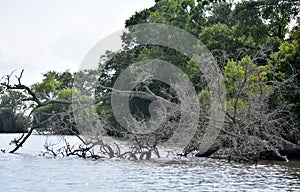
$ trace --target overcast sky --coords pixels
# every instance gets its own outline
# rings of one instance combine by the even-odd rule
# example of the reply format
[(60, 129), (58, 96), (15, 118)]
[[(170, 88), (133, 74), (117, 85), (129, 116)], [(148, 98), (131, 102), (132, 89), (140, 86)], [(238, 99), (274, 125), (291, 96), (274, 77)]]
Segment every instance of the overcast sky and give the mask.
[(82, 60), (89, 50), (98, 42), (106, 36), (124, 27), (124, 21), (136, 12), (154, 5), (154, 0), (0, 0), (0, 64), (1, 68), (0, 73), (1, 77), (16, 69), (19, 73), (24, 68), (24, 83), (31, 84), (41, 80), (42, 74), (50, 70), (61, 71), (69, 70), (73, 72), (77, 70)]

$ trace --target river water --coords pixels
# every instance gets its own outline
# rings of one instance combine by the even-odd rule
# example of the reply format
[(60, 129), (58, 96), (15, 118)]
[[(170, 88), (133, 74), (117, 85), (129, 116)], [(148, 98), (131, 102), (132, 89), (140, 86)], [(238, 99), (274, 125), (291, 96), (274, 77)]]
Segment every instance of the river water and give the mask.
[[(296, 162), (280, 163), (264, 162), (255, 167), (249, 164), (242, 164), (234, 163), (230, 164), (225, 161), (206, 158), (184, 158), (180, 159), (176, 158), (165, 158), (149, 161), (134, 161), (113, 159), (97, 160), (86, 160), (73, 157), (69, 158), (58, 157), (58, 158), (40, 156), (46, 137), (34, 135), (17, 154), (0, 153), (0, 192), (38, 192), (43, 191), (50, 192), (65, 191), (63, 192), (75, 191), (101, 192), (138, 191), (223, 191), (300, 191), (300, 163)], [(17, 135), (10, 134), (0, 134), (0, 149), (7, 149), (9, 141)]]

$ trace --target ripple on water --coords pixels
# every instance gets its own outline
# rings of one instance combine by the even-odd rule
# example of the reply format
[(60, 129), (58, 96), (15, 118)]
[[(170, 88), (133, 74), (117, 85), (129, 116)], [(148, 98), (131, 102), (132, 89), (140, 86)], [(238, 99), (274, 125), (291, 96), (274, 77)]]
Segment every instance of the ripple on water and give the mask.
[(26, 192), (45, 191), (49, 192), (62, 190), (65, 191), (87, 191), (92, 192), (105, 191), (109, 191), (113, 192), (118, 191), (300, 191), (300, 164), (293, 162), (272, 164), (270, 161), (265, 164), (261, 164), (256, 167), (251, 165), (234, 163), (230, 164), (225, 161), (203, 158), (180, 159), (178, 158), (160, 159), (149, 161), (133, 161), (113, 159), (95, 161), (73, 158), (48, 158), (39, 156), (40, 148), (34, 151), (32, 147), (30, 152), (22, 152), (19, 154), (14, 154), (0, 153), (0, 191), (9, 192)]

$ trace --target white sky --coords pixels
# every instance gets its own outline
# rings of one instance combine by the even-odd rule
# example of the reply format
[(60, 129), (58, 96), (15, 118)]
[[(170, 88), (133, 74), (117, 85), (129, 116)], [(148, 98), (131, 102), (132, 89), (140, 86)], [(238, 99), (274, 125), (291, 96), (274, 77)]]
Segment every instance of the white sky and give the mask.
[(23, 69), (25, 70), (24, 75), (23, 82), (27, 84), (31, 84), (41, 80), (42, 74), (50, 70), (60, 71), (64, 71), (68, 69), (73, 72), (77, 70), (83, 59), (90, 49), (99, 41), (108, 35), (124, 27), (125, 20), (127, 19), (137, 11), (150, 7), (154, 4), (154, 0), (0, 0), (0, 77), (9, 73), (15, 69), (19, 72)]

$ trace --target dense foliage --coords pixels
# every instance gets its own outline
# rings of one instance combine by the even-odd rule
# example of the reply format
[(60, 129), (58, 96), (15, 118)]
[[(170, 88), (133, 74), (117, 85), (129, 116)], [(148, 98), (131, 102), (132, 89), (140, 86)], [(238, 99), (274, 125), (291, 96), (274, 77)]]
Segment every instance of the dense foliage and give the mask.
[[(9, 133), (26, 132), (27, 130), (28, 120), (27, 122), (26, 116), (20, 111), (23, 111), (23, 105), (21, 105), (21, 101), (22, 95), (18, 92), (13, 91), (9, 91), (5, 93), (3, 92), (1, 93), (0, 104), (0, 133)], [(2, 88), (1, 86), (0, 89)]]
[[(299, 65), (298, 48), (299, 32), (297, 20), (299, 16), (299, 1), (272, 0), (232, 2), (233, 1), (224, 1), (160, 0), (152, 7), (139, 12), (126, 21), (126, 26), (131, 27), (129, 26), (141, 23), (162, 23), (172, 25), (186, 30), (200, 39), (212, 52), (217, 60), (220, 67), (224, 70), (224, 74), (228, 77), (228, 81), (237, 81), (239, 77), (243, 76), (243, 67), (247, 66), (247, 69), (253, 68), (252, 72), (254, 77), (258, 73), (265, 75), (258, 78), (249, 77), (249, 84), (271, 81), (275, 75), (278, 81), (282, 81), (295, 75), (293, 82), (298, 86), (299, 78)], [(108, 62), (101, 66), (102, 74), (100, 79), (101, 83), (107, 86), (112, 86), (114, 82), (121, 72), (131, 64), (140, 61), (148, 59), (159, 58), (167, 61), (179, 67), (187, 74), (199, 93), (204, 89), (200, 70), (188, 58), (174, 50), (169, 48), (157, 46), (148, 46), (142, 45), (131, 48), (130, 39), (131, 33), (123, 35), (125, 51), (106, 55)], [(299, 104), (298, 98), (300, 94), (295, 90), (279, 94), (274, 99), (282, 99), (294, 104), (296, 109)], [(229, 97), (228, 103), (232, 103), (234, 96), (232, 92), (233, 88), (237, 88), (233, 82), (228, 82), (227, 86)], [(266, 90), (271, 91), (274, 87), (270, 84), (263, 87), (265, 95), (272, 94)], [(155, 93), (159, 93), (160, 85), (150, 90), (156, 89)], [(247, 60), (253, 60), (251, 64), (242, 64)], [(268, 70), (273, 67), (278, 67), (277, 70)], [(242, 105), (242, 99), (237, 102)], [(140, 108), (147, 108), (147, 106), (140, 106)], [(292, 22), (292, 29), (289, 28)], [(252, 89), (251, 92), (258, 92)], [(142, 105), (148, 105), (143, 102)], [(232, 107), (228, 104), (229, 109)]]
[[(101, 75), (97, 80), (100, 86), (96, 87), (95, 96), (100, 98), (112, 92), (112, 87), (121, 73), (133, 63), (146, 60), (158, 58), (173, 64), (182, 70), (193, 84), (197, 93), (202, 110), (200, 120), (204, 125), (212, 109), (209, 103), (213, 93), (209, 89), (201, 71), (193, 61), (183, 54), (171, 48), (157, 45), (143, 45), (139, 43), (138, 31), (132, 31), (131, 26), (143, 23), (161, 23), (178, 27), (192, 34), (204, 43), (214, 56), (224, 76), (227, 92), (227, 98), (223, 109), (226, 113), (225, 125), (221, 132), (220, 139), (223, 147), (228, 147), (236, 150), (240, 153), (251, 153), (255, 151), (274, 151), (278, 157), (280, 152), (289, 147), (299, 147), (300, 137), (299, 121), (300, 113), (300, 74), (300, 33), (299, 22), (300, 2), (296, 0), (253, 0), (237, 1), (215, 0), (156, 0), (155, 6), (135, 13), (125, 22), (125, 26), (129, 28), (129, 32), (122, 35), (123, 50), (116, 52), (107, 51), (105, 55), (101, 56), (99, 67)], [(45, 74), (42, 82), (32, 85), (32, 90), (44, 101), (60, 100), (60, 102), (55, 102), (45, 105), (38, 102), (37, 109), (33, 111), (32, 123), (37, 124), (50, 118), (52, 120), (35, 129), (41, 132), (47, 132), (59, 134), (73, 134), (78, 132), (73, 121), (73, 113), (63, 113), (72, 109), (71, 103), (66, 101), (72, 98), (74, 76), (80, 77), (82, 72), (72, 74), (68, 72), (60, 73), (52, 71)], [(1, 96), (0, 131), (13, 131), (24, 130), (23, 116), (19, 114), (20, 109), (16, 108), (23, 97), (23, 93), (5, 91)], [(96, 103), (96, 112), (101, 122), (105, 122), (105, 131), (110, 135), (126, 137), (130, 127), (121, 126), (116, 120), (112, 111), (110, 96), (106, 99)], [(174, 104), (180, 103), (174, 89), (169, 85), (157, 80), (151, 80), (139, 83), (134, 91), (149, 93), (169, 101)], [(147, 121), (151, 115), (149, 109), (151, 101), (133, 95), (130, 100), (130, 111), (138, 121)], [(197, 144), (203, 133), (203, 128), (199, 125), (199, 130), (193, 141), (191, 149), (185, 149), (187, 154), (190, 150), (197, 149)], [(175, 116), (168, 120), (175, 123), (180, 116)], [(53, 114), (65, 114), (62, 116), (53, 116)], [(35, 106), (28, 105), (23, 107), (28, 108)], [(168, 133), (162, 139), (173, 133)], [(165, 126), (172, 127), (172, 123)], [(82, 86), (86, 86), (82, 80)], [(80, 97), (85, 98), (87, 94)], [(95, 117), (95, 112), (91, 115)]]

